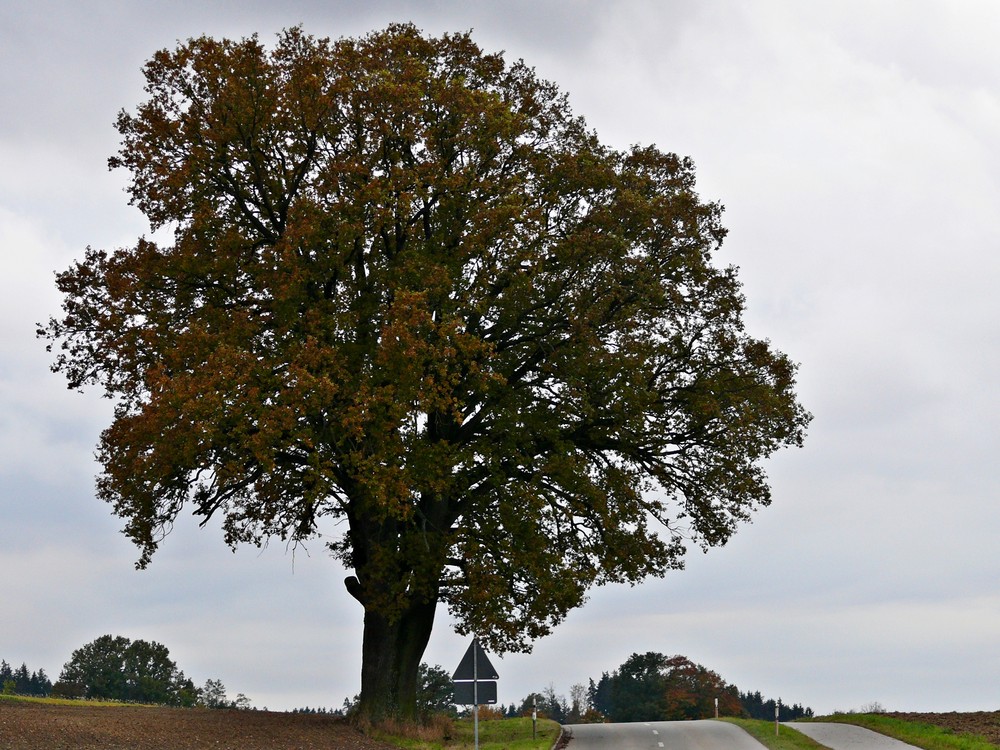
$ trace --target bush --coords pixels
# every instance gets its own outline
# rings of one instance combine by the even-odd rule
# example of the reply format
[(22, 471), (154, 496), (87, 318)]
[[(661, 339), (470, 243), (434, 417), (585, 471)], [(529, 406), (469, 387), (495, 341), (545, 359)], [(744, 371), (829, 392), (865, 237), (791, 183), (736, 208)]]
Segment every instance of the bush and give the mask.
[(50, 696), (55, 698), (72, 699), (81, 699), (85, 697), (86, 689), (85, 685), (79, 682), (66, 681), (60, 680), (53, 685)]

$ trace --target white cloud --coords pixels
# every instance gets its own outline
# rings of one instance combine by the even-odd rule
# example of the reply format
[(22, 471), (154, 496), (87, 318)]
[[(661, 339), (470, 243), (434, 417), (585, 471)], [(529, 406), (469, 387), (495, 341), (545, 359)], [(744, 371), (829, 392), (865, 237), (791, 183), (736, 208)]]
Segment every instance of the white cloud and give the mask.
[(62, 476), (90, 473), (92, 469), (90, 458), (100, 421), (107, 418), (108, 403), (93, 399), (87, 400), (67, 391), (60, 377), (48, 371), (52, 358), (45, 350), (45, 343), (35, 337), (36, 326), (59, 311), (53, 268), (68, 253), (59, 240), (25, 218), (0, 207), (0, 257), (4, 259), (5, 272), (0, 278), (0, 455), (4, 456), (0, 474), (27, 474), (44, 484), (59, 482)]

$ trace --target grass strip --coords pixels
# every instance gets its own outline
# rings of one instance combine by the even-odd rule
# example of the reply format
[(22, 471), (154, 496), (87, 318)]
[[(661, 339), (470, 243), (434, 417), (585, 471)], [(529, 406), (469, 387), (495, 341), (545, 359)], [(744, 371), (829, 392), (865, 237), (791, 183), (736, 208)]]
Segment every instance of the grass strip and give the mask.
[(813, 718), (818, 721), (852, 724), (866, 728), (926, 750), (997, 750), (999, 746), (980, 736), (967, 733), (957, 733), (949, 729), (933, 725), (907, 721), (877, 714), (835, 714), (830, 716)]
[(780, 725), (778, 733), (775, 732), (775, 725), (773, 721), (733, 718), (723, 718), (719, 720), (737, 725), (746, 731), (753, 737), (770, 750), (826, 750), (825, 746), (784, 724)]
[[(523, 718), (479, 720), (479, 745), (482, 750), (549, 750), (558, 738), (561, 728), (557, 722), (545, 719), (537, 720), (537, 735), (532, 739), (532, 721), (530, 717)], [(474, 743), (474, 723), (471, 718), (451, 721), (446, 728), (437, 722), (426, 728), (385, 727), (381, 730), (373, 733), (377, 738), (406, 750), (447, 750), (472, 747)]]
[(21, 702), (49, 705), (72, 706), (101, 707), (152, 707), (152, 704), (125, 703), (116, 701), (95, 700), (83, 699), (71, 699), (0, 694), (0, 701)]

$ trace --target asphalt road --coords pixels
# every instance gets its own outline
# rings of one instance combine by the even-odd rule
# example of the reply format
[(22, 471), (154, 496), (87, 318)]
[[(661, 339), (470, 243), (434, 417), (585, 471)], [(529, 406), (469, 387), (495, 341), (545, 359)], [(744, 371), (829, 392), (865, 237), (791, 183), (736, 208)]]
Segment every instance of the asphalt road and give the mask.
[(662, 747), (666, 750), (762, 750), (762, 746), (748, 734), (735, 725), (712, 720), (695, 721), (619, 723), (615, 724), (592, 724), (572, 725), (566, 728), (573, 734), (568, 750), (658, 750)]
[[(701, 721), (647, 722), (571, 725), (566, 728), (573, 738), (568, 750), (694, 750), (762, 750), (762, 745), (738, 727), (728, 723), (710, 720)], [(913, 746), (857, 726), (833, 723), (813, 722), (789, 722), (789, 726), (805, 734), (831, 750), (916, 750)]]
[(863, 728), (847, 724), (816, 722), (789, 722), (788, 726), (806, 735), (832, 750), (913, 750), (914, 746)]

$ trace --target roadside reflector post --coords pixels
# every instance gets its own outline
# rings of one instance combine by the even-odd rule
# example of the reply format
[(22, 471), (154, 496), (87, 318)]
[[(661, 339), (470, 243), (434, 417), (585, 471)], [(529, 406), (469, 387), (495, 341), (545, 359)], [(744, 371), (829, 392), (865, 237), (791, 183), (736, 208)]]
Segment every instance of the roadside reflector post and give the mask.
[(478, 647), (478, 641), (474, 639), (472, 646), (474, 653), (473, 663), (474, 667), (473, 688), (474, 706), (473, 704), (474, 724), (475, 750), (479, 750), (478, 706), (478, 655), (476, 651)]
[(714, 700), (715, 714), (715, 718), (718, 719), (719, 717), (719, 699), (716, 697)]
[(536, 738), (537, 714), (537, 702), (535, 697), (533, 695), (532, 700), (533, 703), (532, 708), (532, 720), (533, 738), (533, 742)]
[(780, 698), (775, 705), (775, 732), (776, 738), (779, 734), (779, 726), (780, 704)]

